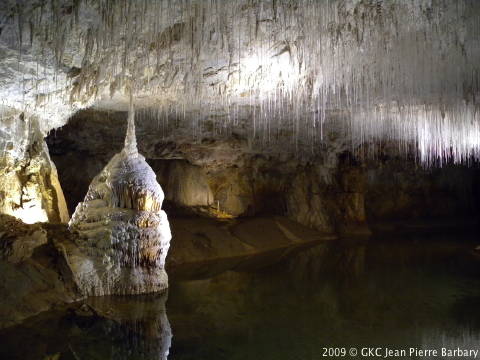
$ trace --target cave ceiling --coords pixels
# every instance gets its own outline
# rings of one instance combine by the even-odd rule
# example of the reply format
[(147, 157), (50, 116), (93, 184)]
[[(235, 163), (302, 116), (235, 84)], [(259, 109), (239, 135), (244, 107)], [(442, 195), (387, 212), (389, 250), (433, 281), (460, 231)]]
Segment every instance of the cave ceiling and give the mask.
[[(354, 146), (377, 140), (397, 141), (404, 146), (413, 144), (424, 162), (447, 158), (460, 162), (480, 155), (480, 122), (477, 97), (480, 80), (480, 2), (472, 0), (375, 0), (208, 0), (25, 0), (21, 1), (7, 0), (0, 5), (0, 99), (3, 113), (19, 112), (38, 119), (40, 131), (45, 134), (63, 125), (79, 110), (91, 108), (103, 111), (126, 111), (130, 91), (134, 95), (138, 121), (179, 129), (195, 138), (228, 136), (235, 133), (262, 144), (288, 143), (295, 149), (310, 149), (322, 145), (333, 132)], [(8, 131), (5, 124), (0, 131)]]

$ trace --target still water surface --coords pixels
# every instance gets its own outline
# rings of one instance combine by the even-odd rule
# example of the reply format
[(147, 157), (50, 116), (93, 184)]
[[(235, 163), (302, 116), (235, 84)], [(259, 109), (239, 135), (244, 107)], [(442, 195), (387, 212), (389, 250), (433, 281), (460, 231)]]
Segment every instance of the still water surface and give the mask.
[(185, 360), (190, 359), (255, 359), (264, 360), (321, 359), (325, 348), (347, 348), (345, 359), (349, 359), (348, 350), (353, 347), (359, 349), (369, 346), (396, 349), (415, 347), (419, 349), (480, 349), (480, 256), (474, 252), (475, 242), (455, 236), (428, 236), (424, 235), (363, 241), (339, 241), (319, 245), (291, 253), (279, 262), (266, 268), (256, 267), (241, 271), (229, 271), (210, 277), (202, 270), (206, 278), (197, 280), (186, 279), (180, 270), (171, 274), (171, 287), (168, 295), (96, 298), (75, 309), (59, 309), (40, 316), (1, 335), (0, 359), (74, 359), (153, 359)]

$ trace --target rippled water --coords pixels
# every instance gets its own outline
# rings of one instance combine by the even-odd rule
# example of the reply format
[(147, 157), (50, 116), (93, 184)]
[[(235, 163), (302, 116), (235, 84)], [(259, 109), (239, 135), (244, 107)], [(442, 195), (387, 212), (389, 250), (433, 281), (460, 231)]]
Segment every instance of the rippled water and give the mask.
[(59, 309), (40, 316), (21, 326), (3, 333), (0, 342), (0, 359), (167, 359), (214, 359), (320, 359), (328, 347), (346, 348), (347, 353), (354, 346), (359, 352), (364, 347), (438, 349), (445, 348), (480, 349), (480, 256), (473, 251), (476, 242), (453, 236), (443, 237), (438, 236), (391, 238), (366, 241), (341, 241), (320, 245), (294, 252), (278, 263), (265, 268), (254, 267), (247, 272), (228, 271), (210, 278), (191, 281), (173, 272), (168, 299), (164, 295), (91, 299), (86, 306), (80, 304), (74, 309)]

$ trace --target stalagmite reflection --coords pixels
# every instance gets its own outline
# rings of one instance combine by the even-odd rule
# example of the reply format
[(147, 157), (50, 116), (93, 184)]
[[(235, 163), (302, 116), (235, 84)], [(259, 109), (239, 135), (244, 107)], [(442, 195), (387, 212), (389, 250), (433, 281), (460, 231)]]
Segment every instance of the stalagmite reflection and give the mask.
[[(2, 344), (0, 348), (0, 358), (12, 360), (91, 360), (95, 359), (108, 360), (167, 360), (172, 342), (172, 332), (166, 309), (167, 293), (152, 295), (110, 296), (91, 298), (81, 303), (72, 304), (67, 308), (61, 308), (44, 313), (24, 326), (13, 327), (6, 331), (1, 332), (0, 337)], [(29, 346), (24, 346), (27, 341)]]
[[(0, 347), (0, 358), (15, 360), (89, 359), (122, 360), (164, 360), (168, 355), (174, 360), (208, 359), (318, 359), (324, 346), (352, 347), (379, 346), (402, 349), (417, 348), (477, 349), (480, 318), (478, 308), (480, 282), (478, 274), (478, 259), (471, 254), (469, 244), (462, 243), (457, 237), (433, 243), (425, 237), (363, 241), (331, 241), (300, 251), (288, 251), (282, 261), (256, 271), (228, 271), (207, 279), (174, 281), (169, 291), (168, 318), (165, 309), (166, 295), (150, 295), (91, 298), (84, 304), (70, 306), (66, 311), (53, 311), (41, 320), (35, 319), (25, 325), (0, 334), (5, 346)], [(174, 338), (169, 323), (175, 333)]]
[(105, 337), (111, 337), (112, 349), (110, 360), (136, 359), (167, 360), (172, 339), (172, 333), (165, 306), (168, 294), (164, 293), (152, 296), (113, 296), (97, 297), (89, 299), (88, 303), (96, 312), (100, 316), (114, 321), (105, 327)]

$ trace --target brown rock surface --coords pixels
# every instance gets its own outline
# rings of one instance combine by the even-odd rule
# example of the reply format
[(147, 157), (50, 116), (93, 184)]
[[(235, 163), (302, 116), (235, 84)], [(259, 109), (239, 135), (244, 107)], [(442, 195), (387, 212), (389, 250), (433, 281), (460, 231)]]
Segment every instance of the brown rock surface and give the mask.
[(1, 251), (0, 268), (0, 328), (10, 326), (18, 323), (29, 317), (49, 309), (54, 305), (74, 301), (78, 296), (70, 279), (70, 275), (63, 258), (57, 251), (49, 239), (46, 229), (42, 228), (39, 224), (27, 225), (12, 217), (5, 215), (0, 215), (0, 247)]

